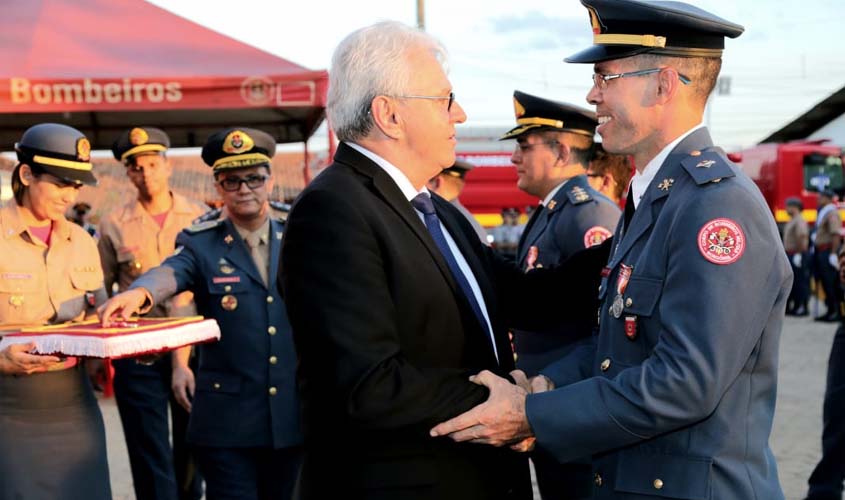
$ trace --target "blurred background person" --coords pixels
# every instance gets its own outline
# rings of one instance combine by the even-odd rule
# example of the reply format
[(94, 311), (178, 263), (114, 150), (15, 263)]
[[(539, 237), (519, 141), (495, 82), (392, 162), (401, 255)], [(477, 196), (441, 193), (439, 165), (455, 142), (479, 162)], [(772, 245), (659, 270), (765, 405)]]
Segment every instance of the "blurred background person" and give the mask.
[(634, 168), (628, 155), (621, 155), (611, 154), (605, 151), (601, 143), (593, 143), (593, 156), (586, 170), (588, 181), (591, 187), (607, 197), (618, 206), (623, 197), (632, 177)]
[(475, 167), (471, 163), (458, 159), (452, 166), (441, 171), (442, 172), (430, 180), (427, 184), (428, 189), (436, 193), (454, 205), (467, 219), (472, 225), (479, 238), (484, 244), (488, 244), (487, 233), (486, 231), (477, 220), (460, 202), (459, 197), (465, 186), (467, 173)]
[[(151, 127), (135, 127), (123, 132), (114, 143), (112, 150), (114, 157), (126, 166), (126, 175), (137, 191), (137, 198), (110, 213), (101, 222), (101, 235), (98, 245), (106, 288), (111, 296), (116, 285), (118, 291), (124, 291), (143, 273), (157, 266), (175, 251), (176, 236), (209, 207), (172, 192), (169, 183), (172, 171), (171, 161), (165, 156), (171, 142), (165, 131)], [(202, 495), (202, 483), (187, 447), (185, 437), (189, 413), (175, 401), (171, 390), (172, 354), (168, 353), (151, 363), (138, 361), (135, 357), (112, 361), (115, 371), (114, 390), (129, 455), (135, 493), (138, 500), (199, 500)], [(150, 317), (171, 317), (196, 315), (191, 292), (185, 292), (157, 305), (146, 315)], [(172, 446), (168, 420), (168, 413), (172, 422)]]
[[(0, 330), (17, 330), (22, 326), (57, 324), (84, 319), (106, 296), (95, 242), (86, 231), (64, 218), (83, 184), (96, 185), (90, 161), (90, 143), (79, 130), (61, 124), (40, 124), (29, 128), (15, 146), (18, 162), (12, 174), (13, 197), (0, 208), (0, 294)], [(79, 359), (28, 354), (35, 344), (8, 346), (0, 355), (0, 499), (21, 499), (111, 500), (103, 420), (83, 363)]]
[(840, 247), (841, 239), (840, 234), (842, 223), (838, 208), (834, 202), (835, 194), (829, 190), (823, 190), (818, 193), (818, 212), (814, 234), (814, 268), (815, 276), (821, 285), (825, 296), (826, 313), (816, 317), (815, 321), (835, 322), (841, 319), (840, 310), (841, 290), (837, 283), (837, 254)]
[(507, 207), (502, 209), (501, 213), (502, 221), (501, 225), (491, 229), (490, 233), (493, 237), (493, 247), (503, 255), (516, 259), (517, 247), (518, 243), (525, 226), (519, 224), (519, 213), (517, 209), (512, 207)]
[(77, 202), (72, 207), (69, 219), (84, 229), (90, 235), (96, 239), (98, 238), (97, 229), (95, 226), (88, 221), (89, 214), (92, 208), (90, 204), (83, 202)]
[(803, 316), (808, 314), (807, 305), (809, 293), (809, 281), (810, 277), (808, 252), (809, 248), (809, 231), (808, 226), (802, 215), (803, 205), (800, 199), (796, 197), (790, 197), (785, 200), (786, 210), (790, 217), (790, 221), (785, 224), (783, 231), (783, 244), (791, 264), (794, 276), (793, 284), (788, 301), (786, 311), (786, 315)]

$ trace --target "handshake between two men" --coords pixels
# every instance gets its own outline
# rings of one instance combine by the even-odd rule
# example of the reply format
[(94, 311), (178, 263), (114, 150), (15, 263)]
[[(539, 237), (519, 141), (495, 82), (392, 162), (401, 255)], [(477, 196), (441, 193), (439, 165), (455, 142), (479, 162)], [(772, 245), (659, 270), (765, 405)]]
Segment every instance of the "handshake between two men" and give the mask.
[(430, 432), (432, 437), (445, 436), (457, 442), (469, 442), (499, 447), (507, 445), (514, 451), (527, 452), (533, 450), (536, 440), (526, 414), (526, 399), (529, 394), (549, 391), (554, 389), (554, 384), (547, 376), (539, 375), (529, 379), (522, 370), (513, 370), (510, 374), (515, 384), (484, 369), (479, 373), (470, 377), (471, 382), (487, 387), (490, 392), (488, 399), (483, 403), (462, 414), (435, 426)]

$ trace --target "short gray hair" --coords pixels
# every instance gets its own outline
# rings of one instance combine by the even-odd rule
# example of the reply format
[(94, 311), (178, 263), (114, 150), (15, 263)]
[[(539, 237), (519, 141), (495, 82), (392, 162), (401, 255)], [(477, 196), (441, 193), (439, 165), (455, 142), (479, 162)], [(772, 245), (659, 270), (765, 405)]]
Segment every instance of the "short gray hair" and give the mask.
[(407, 56), (409, 49), (422, 48), (429, 49), (446, 70), (447, 52), (439, 41), (422, 31), (395, 21), (384, 21), (356, 30), (340, 42), (333, 55), (329, 76), (327, 114), (331, 125), (339, 140), (352, 142), (368, 136), (374, 124), (370, 111), (372, 100), (379, 95), (397, 96), (406, 93), (413, 74), (413, 68), (409, 64)]

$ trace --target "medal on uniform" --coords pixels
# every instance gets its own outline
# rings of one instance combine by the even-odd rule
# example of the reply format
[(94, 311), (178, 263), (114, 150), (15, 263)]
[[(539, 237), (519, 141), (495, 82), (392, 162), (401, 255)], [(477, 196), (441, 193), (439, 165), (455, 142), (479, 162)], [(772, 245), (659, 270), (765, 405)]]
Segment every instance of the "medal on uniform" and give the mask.
[(232, 274), (235, 270), (226, 260), (225, 258), (221, 258), (218, 262), (219, 269), (221, 273), (226, 274)]
[(625, 334), (628, 339), (632, 341), (636, 340), (637, 336), (637, 316), (625, 316)]
[(221, 300), (221, 306), (224, 310), (231, 311), (235, 310), (238, 305), (238, 301), (236, 297), (232, 295), (224, 295)]
[(631, 276), (633, 270), (633, 266), (628, 266), (623, 263), (620, 266), (620, 270), (617, 279), (617, 293), (613, 300), (610, 310), (611, 314), (614, 318), (620, 318), (624, 308), (624, 300), (623, 295)]
[(22, 295), (11, 295), (9, 298), (9, 304), (17, 308), (24, 304), (24, 296)]

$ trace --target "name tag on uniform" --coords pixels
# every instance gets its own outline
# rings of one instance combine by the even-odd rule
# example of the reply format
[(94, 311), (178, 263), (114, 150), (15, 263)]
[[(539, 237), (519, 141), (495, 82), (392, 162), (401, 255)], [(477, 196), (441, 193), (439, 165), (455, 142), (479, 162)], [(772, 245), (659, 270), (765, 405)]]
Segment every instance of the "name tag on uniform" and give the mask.
[(228, 283), (239, 283), (241, 280), (240, 276), (216, 276), (212, 277), (213, 284)]

